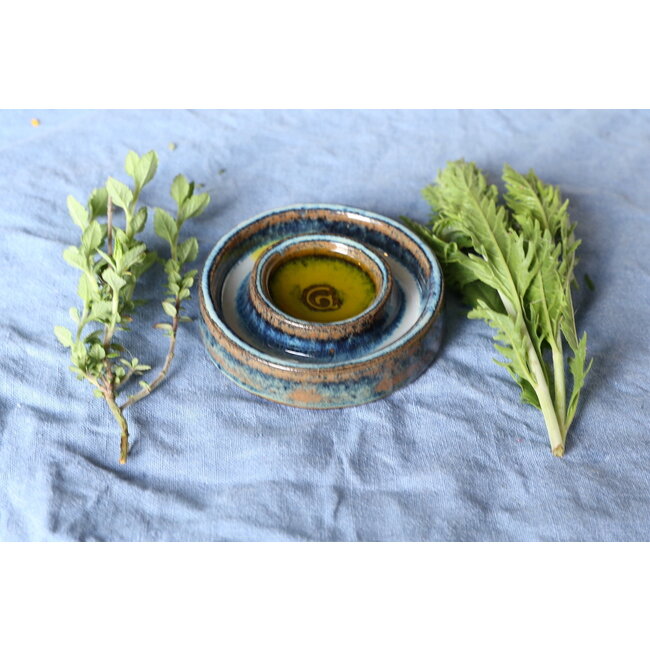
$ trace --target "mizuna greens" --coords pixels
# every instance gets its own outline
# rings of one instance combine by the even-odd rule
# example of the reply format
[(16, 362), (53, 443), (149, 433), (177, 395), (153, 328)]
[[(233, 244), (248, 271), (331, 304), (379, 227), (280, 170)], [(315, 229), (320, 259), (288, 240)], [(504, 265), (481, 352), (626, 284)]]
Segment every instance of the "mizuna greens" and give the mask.
[[(525, 176), (506, 165), (503, 174), (506, 190), (501, 203), (496, 186), (488, 184), (485, 176), (475, 164), (461, 160), (449, 163), (438, 175), (435, 183), (425, 188), (422, 194), (434, 210), (428, 228), (406, 219), (409, 226), (429, 244), (443, 265), (447, 282), (472, 306), (468, 318), (482, 319), (495, 329), (495, 347), (507, 361), (495, 361), (506, 368), (520, 387), (522, 400), (541, 410), (548, 432), (552, 453), (557, 456), (563, 456), (568, 431), (575, 416), (581, 390), (591, 364), (585, 367), (587, 335), (578, 338), (571, 292), (575, 282), (576, 251), (581, 241), (574, 239), (575, 224), (571, 223), (567, 210), (568, 201), (563, 201), (558, 188), (542, 183), (532, 170)], [(572, 378), (570, 393), (567, 386), (567, 374)]]

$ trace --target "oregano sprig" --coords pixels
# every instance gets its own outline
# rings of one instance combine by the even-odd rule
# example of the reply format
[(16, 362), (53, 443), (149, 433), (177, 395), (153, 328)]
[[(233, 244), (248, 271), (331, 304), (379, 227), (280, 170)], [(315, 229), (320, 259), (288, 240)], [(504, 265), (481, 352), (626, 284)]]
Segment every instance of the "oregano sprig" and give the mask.
[[(195, 260), (198, 254), (197, 238), (180, 239), (181, 228), (187, 220), (200, 215), (209, 204), (209, 194), (194, 194), (194, 185), (180, 174), (173, 180), (171, 193), (179, 208), (175, 218), (160, 208), (154, 209), (154, 230), (169, 244), (170, 252), (168, 259), (162, 260), (136, 237), (145, 230), (149, 208), (138, 205), (142, 189), (154, 178), (158, 165), (158, 156), (152, 151), (140, 157), (131, 150), (126, 158), (125, 169), (133, 182), (132, 188), (111, 176), (104, 186), (92, 191), (86, 207), (70, 195), (66, 203), (72, 220), (81, 229), (81, 245), (68, 247), (62, 256), (68, 263), (81, 271), (77, 292), (82, 302), (82, 311), (73, 306), (68, 313), (76, 326), (73, 330), (60, 326), (55, 327), (55, 334), (60, 342), (70, 350), (72, 364), (70, 368), (79, 380), (86, 380), (93, 386), (95, 396), (104, 399), (120, 427), (120, 463), (126, 463), (129, 433), (124, 410), (152, 392), (166, 377), (173, 358), (179, 323), (192, 320), (183, 314), (183, 304), (189, 297), (197, 270), (184, 271), (184, 267)], [(132, 376), (146, 373), (152, 367), (129, 355), (119, 340), (120, 333), (128, 330), (140, 301), (133, 299), (139, 278), (158, 261), (162, 263), (167, 275), (166, 296), (161, 306), (172, 321), (155, 324), (170, 340), (167, 355), (160, 371), (151, 383), (140, 381), (141, 390), (118, 404), (123, 389)], [(123, 213), (122, 228), (114, 220), (116, 207)]]

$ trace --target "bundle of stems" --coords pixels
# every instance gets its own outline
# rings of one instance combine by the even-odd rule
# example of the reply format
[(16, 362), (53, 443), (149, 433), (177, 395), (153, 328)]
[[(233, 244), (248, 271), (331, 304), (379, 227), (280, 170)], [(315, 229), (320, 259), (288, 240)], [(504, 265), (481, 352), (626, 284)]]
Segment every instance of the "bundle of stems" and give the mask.
[[(422, 193), (433, 209), (429, 226), (405, 220), (431, 247), (442, 263), (446, 280), (471, 307), (467, 317), (484, 320), (496, 330), (495, 347), (506, 360), (496, 362), (506, 368), (520, 387), (522, 400), (541, 410), (547, 429), (552, 453), (558, 457), (564, 454), (567, 434), (575, 416), (582, 387), (592, 363), (586, 364), (587, 333), (578, 339), (571, 291), (575, 283), (576, 250), (581, 242), (574, 237), (575, 225), (568, 219), (568, 201), (563, 201), (558, 188), (543, 183), (532, 170), (525, 176), (506, 165), (503, 174), (506, 190), (501, 203), (497, 188), (489, 183), (475, 164), (459, 160), (448, 164)], [(571, 375), (571, 391), (567, 391), (568, 375)]]

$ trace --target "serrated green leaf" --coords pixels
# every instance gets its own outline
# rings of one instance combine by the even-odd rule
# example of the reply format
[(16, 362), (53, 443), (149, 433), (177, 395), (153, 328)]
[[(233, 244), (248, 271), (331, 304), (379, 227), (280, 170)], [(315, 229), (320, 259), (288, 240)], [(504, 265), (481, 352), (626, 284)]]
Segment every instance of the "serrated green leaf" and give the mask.
[(192, 262), (198, 257), (198, 240), (194, 237), (192, 237), (179, 244), (177, 252), (178, 259), (181, 265)]
[(175, 317), (177, 314), (177, 310), (174, 304), (168, 301), (164, 301), (163, 303), (162, 301), (162, 306), (165, 313), (171, 317)]
[(125, 184), (111, 177), (108, 178), (106, 185), (106, 189), (114, 204), (125, 210), (128, 210), (130, 204), (133, 200), (133, 193)]
[(591, 368), (593, 359), (589, 363), (585, 370), (586, 356), (587, 335), (586, 332), (580, 340), (572, 358), (569, 358), (568, 364), (573, 380), (572, 391), (569, 400), (567, 411), (566, 426), (568, 428), (573, 420), (576, 412), (581, 391), (584, 385), (585, 379)]
[(55, 334), (60, 343), (66, 347), (72, 347), (73, 343), (73, 338), (72, 334), (69, 329), (62, 326), (55, 326), (54, 331)]
[(156, 233), (162, 238), (172, 245), (175, 245), (178, 232), (178, 228), (176, 223), (172, 216), (167, 212), (157, 207), (154, 213), (154, 228)]
[(88, 212), (79, 201), (77, 201), (71, 194), (67, 198), (67, 208), (74, 223), (83, 230), (86, 228), (89, 222), (89, 216)]
[(184, 201), (190, 196), (190, 185), (185, 175), (179, 174), (174, 179), (171, 187), (170, 194), (177, 204), (179, 210)]

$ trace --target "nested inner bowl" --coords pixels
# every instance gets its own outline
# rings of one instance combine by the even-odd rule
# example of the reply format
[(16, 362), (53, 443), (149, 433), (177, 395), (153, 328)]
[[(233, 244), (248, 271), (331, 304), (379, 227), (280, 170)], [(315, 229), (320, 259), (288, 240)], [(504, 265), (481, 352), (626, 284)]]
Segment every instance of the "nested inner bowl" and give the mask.
[(373, 325), (382, 316), (393, 289), (392, 274), (387, 264), (368, 247), (347, 238), (334, 236), (303, 235), (288, 238), (268, 248), (255, 264), (249, 280), (249, 293), (251, 302), (259, 316), (272, 326), (287, 334), (301, 338), (319, 340), (337, 340), (363, 332)]

